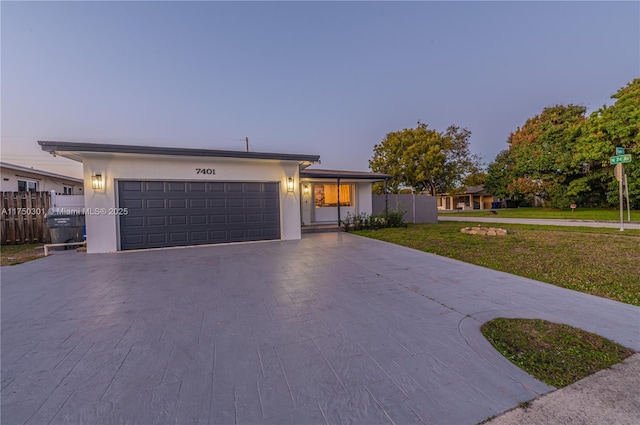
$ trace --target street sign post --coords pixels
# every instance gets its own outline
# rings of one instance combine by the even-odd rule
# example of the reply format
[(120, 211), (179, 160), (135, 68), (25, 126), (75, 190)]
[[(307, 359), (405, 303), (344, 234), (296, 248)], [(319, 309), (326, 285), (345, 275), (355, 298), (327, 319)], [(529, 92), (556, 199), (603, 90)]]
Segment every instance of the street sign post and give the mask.
[(622, 163), (619, 163), (615, 165), (614, 170), (614, 175), (616, 179), (616, 180), (620, 182), (622, 180), (623, 172), (623, 167)]
[(619, 183), (619, 192), (620, 214), (620, 231), (624, 231), (623, 210), (624, 212), (624, 196), (623, 185), (626, 189), (626, 193), (628, 214), (628, 219), (630, 222), (630, 205), (628, 191), (628, 183), (626, 180), (626, 175), (623, 163), (630, 163), (632, 160), (632, 154), (624, 154), (625, 149), (621, 147), (616, 147), (616, 155), (611, 157), (610, 158), (610, 164), (615, 165), (614, 174)]
[(630, 163), (632, 159), (632, 155), (630, 154), (626, 154), (624, 155), (618, 155), (610, 157), (610, 163), (611, 165), (615, 165), (621, 163)]

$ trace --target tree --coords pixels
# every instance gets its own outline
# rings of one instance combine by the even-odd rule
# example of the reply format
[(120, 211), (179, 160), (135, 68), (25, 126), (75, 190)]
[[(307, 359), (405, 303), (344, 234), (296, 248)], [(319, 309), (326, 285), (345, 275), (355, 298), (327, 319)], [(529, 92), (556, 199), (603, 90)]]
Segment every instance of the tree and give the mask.
[(460, 185), (469, 175), (480, 172), (481, 166), (480, 159), (469, 152), (469, 138), (471, 134), (469, 130), (452, 125), (443, 133), (428, 128), (426, 124), (419, 122), (415, 129), (409, 129), (388, 133), (382, 143), (374, 145), (374, 152), (369, 164), (372, 171), (392, 175), (386, 186), (392, 193), (396, 193), (403, 188), (410, 188), (416, 191), (426, 191), (435, 196), (438, 193), (446, 192)]
[(509, 150), (505, 149), (500, 152), (494, 161), (487, 168), (484, 187), (486, 191), (500, 198), (504, 199), (515, 195), (508, 190), (509, 184), (515, 179), (511, 159), (509, 155)]
[(614, 154), (616, 146), (625, 148), (625, 153), (632, 153), (633, 159), (631, 163), (625, 164), (625, 168), (628, 178), (630, 200), (633, 208), (640, 208), (640, 79), (635, 79), (610, 97), (617, 100), (612, 106), (604, 106), (591, 114), (582, 130), (582, 135), (576, 150), (575, 159), (584, 169), (584, 175), (580, 181), (576, 182), (576, 188), (575, 192), (579, 195), (589, 197), (594, 202), (606, 205), (618, 205), (618, 184), (613, 175), (613, 169), (608, 160)]
[(575, 146), (581, 134), (581, 127), (586, 120), (584, 107), (573, 105), (557, 105), (545, 108), (542, 113), (527, 120), (523, 126), (510, 135), (508, 141), (509, 147), (500, 153), (496, 159), (488, 168), (487, 189), (498, 196), (523, 197), (531, 201), (536, 196), (553, 206), (562, 207), (570, 205), (574, 200), (566, 190), (572, 181), (580, 177), (582, 168), (574, 159)]

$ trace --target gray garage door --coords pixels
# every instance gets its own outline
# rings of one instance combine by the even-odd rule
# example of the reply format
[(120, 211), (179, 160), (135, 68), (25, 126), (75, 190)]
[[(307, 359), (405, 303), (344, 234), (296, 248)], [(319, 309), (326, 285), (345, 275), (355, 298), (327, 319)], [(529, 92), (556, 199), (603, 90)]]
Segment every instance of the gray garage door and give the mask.
[(152, 181), (151, 181), (118, 181), (119, 208), (126, 209), (127, 215), (120, 215), (120, 230), (121, 250), (134, 249), (263, 240), (280, 239), (279, 183), (243, 182)]

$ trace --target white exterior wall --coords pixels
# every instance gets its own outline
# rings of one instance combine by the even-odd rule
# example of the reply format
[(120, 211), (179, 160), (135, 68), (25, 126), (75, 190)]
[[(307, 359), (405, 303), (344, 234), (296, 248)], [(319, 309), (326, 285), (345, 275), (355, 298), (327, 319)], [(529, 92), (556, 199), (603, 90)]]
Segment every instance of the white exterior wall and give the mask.
[(372, 212), (372, 183), (359, 183), (356, 187), (358, 203), (357, 204), (359, 213), (365, 213), (371, 216)]
[[(151, 156), (120, 154), (84, 154), (85, 208), (93, 210), (97, 208), (109, 209), (117, 207), (118, 197), (116, 191), (118, 180), (169, 180), (192, 181), (237, 181), (280, 182), (281, 236), (282, 240), (300, 239), (299, 165), (298, 161), (284, 161), (228, 158)], [(119, 248), (119, 216), (106, 214), (107, 215), (86, 215), (87, 239), (87, 252), (92, 253), (116, 252)], [(91, 176), (96, 173), (102, 174), (105, 188), (101, 190), (91, 189)], [(196, 174), (196, 168), (215, 168), (215, 175)], [(287, 177), (294, 177), (294, 192), (287, 192)]]

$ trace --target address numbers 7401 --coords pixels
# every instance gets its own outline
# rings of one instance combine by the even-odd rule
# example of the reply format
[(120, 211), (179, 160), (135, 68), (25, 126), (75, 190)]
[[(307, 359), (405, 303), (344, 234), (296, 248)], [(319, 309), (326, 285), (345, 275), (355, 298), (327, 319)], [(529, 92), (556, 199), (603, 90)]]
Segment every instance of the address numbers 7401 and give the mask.
[(202, 174), (211, 175), (215, 175), (215, 169), (211, 168), (196, 168), (196, 174)]

